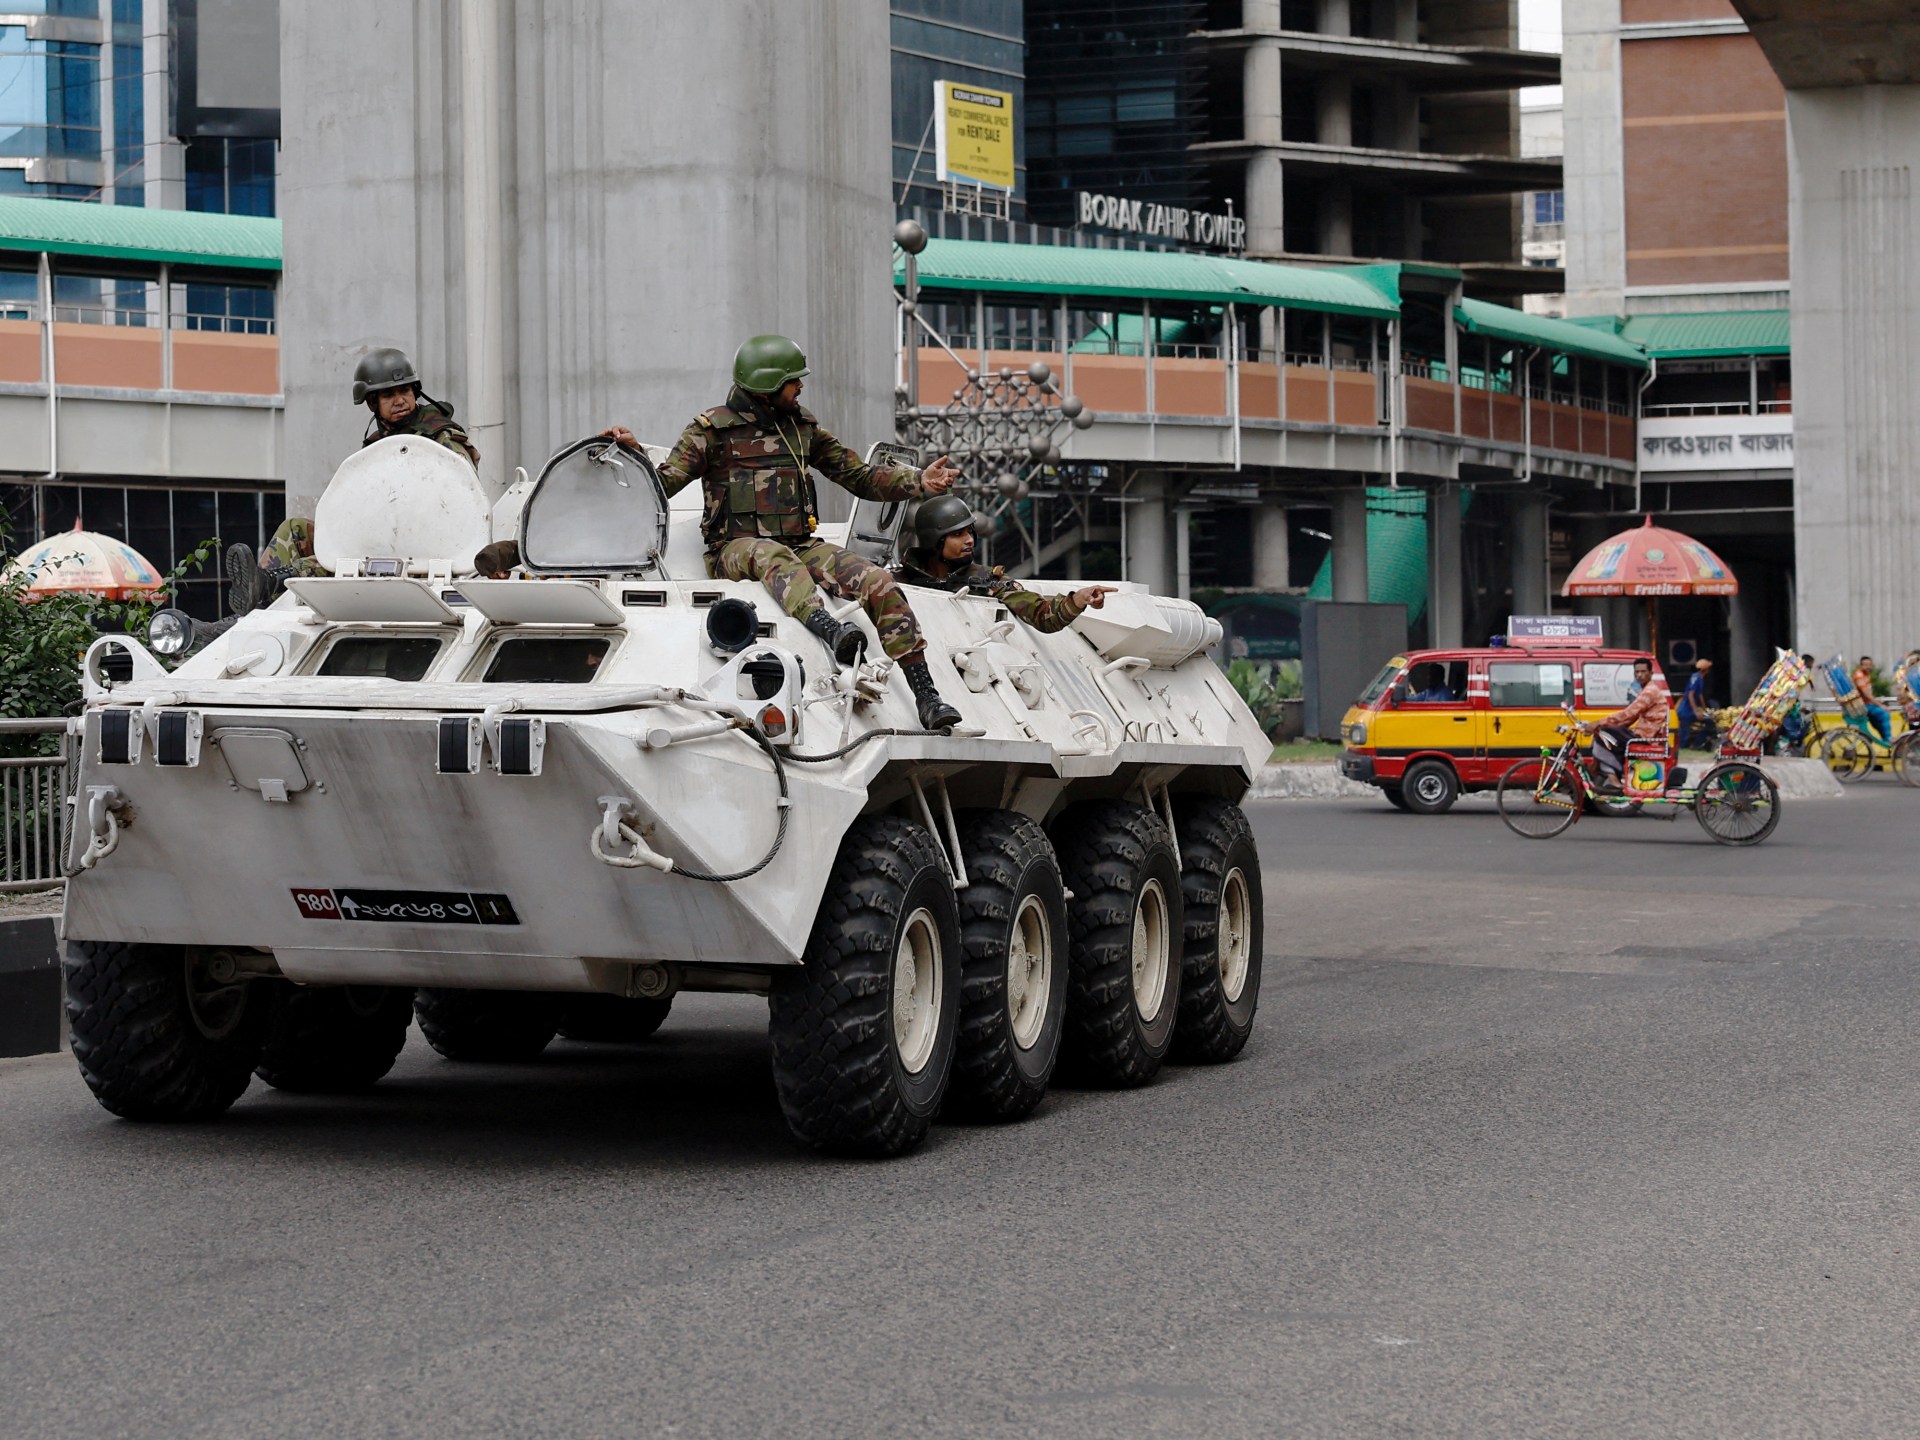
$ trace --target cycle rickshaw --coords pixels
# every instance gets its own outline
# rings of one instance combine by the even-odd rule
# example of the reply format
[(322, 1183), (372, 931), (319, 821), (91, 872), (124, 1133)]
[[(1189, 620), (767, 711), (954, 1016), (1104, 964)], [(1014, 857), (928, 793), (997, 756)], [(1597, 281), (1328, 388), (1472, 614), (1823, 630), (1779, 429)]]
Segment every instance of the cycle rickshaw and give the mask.
[(1569, 829), (1595, 799), (1665, 808), (1664, 817), (1671, 820), (1687, 808), (1716, 843), (1745, 847), (1763, 842), (1777, 828), (1781, 807), (1778, 785), (1760, 766), (1761, 749), (1794, 704), (1805, 681), (1805, 667), (1797, 656), (1782, 654), (1729, 727), (1707, 769), (1697, 782), (1689, 783), (1688, 767), (1674, 766), (1666, 739), (1629, 740), (1624, 755), (1623, 793), (1601, 792), (1595, 759), (1580, 749), (1580, 734), (1569, 706), (1568, 723), (1556, 728), (1565, 739), (1557, 752), (1543, 746), (1540, 757), (1520, 760), (1504, 774), (1497, 789), (1498, 809), (1507, 827), (1525, 838), (1548, 839)]

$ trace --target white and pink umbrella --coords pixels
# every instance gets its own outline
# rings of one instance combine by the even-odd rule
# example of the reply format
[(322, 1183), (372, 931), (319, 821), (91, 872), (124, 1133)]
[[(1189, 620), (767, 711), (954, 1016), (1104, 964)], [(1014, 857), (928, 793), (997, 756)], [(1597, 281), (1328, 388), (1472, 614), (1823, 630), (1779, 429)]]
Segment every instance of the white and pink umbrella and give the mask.
[(1622, 531), (1592, 549), (1572, 568), (1561, 592), (1563, 596), (1625, 596), (1645, 599), (1651, 642), (1657, 642), (1654, 608), (1656, 598), (1674, 596), (1730, 596), (1738, 593), (1739, 585), (1728, 564), (1703, 544), (1678, 532), (1654, 526), (1650, 514), (1642, 527)]
[(111, 537), (81, 529), (77, 520), (74, 529), (43, 540), (23, 551), (7, 564), (4, 574), (10, 576), (29, 571), (33, 576), (24, 593), (30, 599), (57, 594), (89, 594), (112, 600), (128, 600), (157, 594), (162, 589), (163, 577), (145, 557), (125, 543)]

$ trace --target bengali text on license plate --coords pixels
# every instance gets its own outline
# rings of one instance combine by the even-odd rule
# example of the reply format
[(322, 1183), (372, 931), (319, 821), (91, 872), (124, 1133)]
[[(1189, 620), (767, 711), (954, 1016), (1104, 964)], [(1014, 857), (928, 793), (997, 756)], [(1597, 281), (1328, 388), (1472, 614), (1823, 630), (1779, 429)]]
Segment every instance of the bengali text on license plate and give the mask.
[(301, 917), (311, 920), (431, 924), (519, 925), (520, 921), (508, 896), (498, 893), (295, 887), (290, 891)]

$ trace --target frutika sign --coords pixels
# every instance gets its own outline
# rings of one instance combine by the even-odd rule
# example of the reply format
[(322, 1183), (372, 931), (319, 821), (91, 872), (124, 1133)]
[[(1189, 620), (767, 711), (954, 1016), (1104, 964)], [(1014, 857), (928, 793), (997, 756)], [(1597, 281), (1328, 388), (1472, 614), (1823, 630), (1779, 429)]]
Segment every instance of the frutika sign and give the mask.
[(950, 81), (935, 81), (936, 178), (942, 182), (957, 181), (1010, 192), (1015, 188), (1014, 104), (1011, 92), (980, 89)]
[(1193, 211), (1180, 207), (1085, 191), (1076, 193), (1079, 224), (1163, 238), (1177, 242), (1237, 251), (1246, 249), (1246, 220), (1233, 214)]

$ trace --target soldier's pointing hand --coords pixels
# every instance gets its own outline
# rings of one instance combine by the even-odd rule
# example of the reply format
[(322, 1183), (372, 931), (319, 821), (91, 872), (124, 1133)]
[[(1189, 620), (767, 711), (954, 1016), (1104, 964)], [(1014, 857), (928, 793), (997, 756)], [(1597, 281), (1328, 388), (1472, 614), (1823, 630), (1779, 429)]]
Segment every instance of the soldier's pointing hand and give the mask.
[(948, 456), (943, 455), (926, 467), (921, 476), (922, 485), (925, 492), (930, 495), (943, 493), (950, 488), (959, 475), (958, 467), (953, 464)]
[(1116, 593), (1118, 587), (1094, 585), (1072, 592), (1072, 599), (1083, 608), (1103, 608), (1105, 594)]

